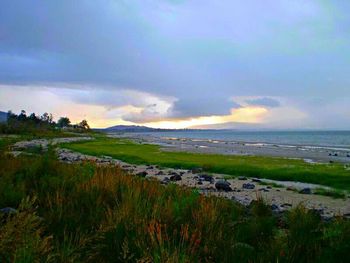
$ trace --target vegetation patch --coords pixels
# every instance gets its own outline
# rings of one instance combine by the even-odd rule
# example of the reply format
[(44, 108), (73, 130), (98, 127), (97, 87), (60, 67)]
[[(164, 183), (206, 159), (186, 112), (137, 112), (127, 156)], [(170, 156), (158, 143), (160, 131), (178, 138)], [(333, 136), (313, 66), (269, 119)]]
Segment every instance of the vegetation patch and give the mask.
[(315, 189), (313, 193), (316, 194), (320, 195), (329, 196), (335, 198), (341, 199), (345, 199), (347, 195), (346, 196), (346, 192), (340, 190), (334, 189), (330, 189), (318, 188), (316, 189)]
[(234, 156), (211, 154), (204, 154), (180, 152), (161, 151), (160, 147), (156, 145), (142, 144), (137, 144), (131, 141), (123, 139), (111, 139), (100, 136), (93, 141), (73, 143), (64, 145), (66, 148), (87, 154), (96, 156), (107, 155), (129, 163), (140, 164), (154, 164), (165, 167), (190, 169), (200, 167), (208, 172), (225, 174), (235, 176), (245, 176), (285, 181), (296, 181), (323, 185), (335, 188), (350, 191), (350, 171), (345, 169), (342, 164), (336, 164), (314, 165), (306, 163), (301, 160), (294, 160), (281, 158), (242, 156)]
[(301, 207), (292, 210), (281, 218), (276, 218), (262, 200), (254, 202), (248, 209), (227, 199), (212, 197), (206, 197), (193, 190), (174, 185), (163, 186), (156, 181), (152, 181), (130, 175), (115, 167), (97, 167), (92, 163), (74, 164), (68, 165), (57, 161), (52, 151), (35, 157), (25, 156), (16, 158), (0, 154), (0, 208), (11, 207), (17, 210), (13, 213), (0, 213), (0, 262), (7, 262), (341, 262), (345, 262), (350, 248), (350, 222), (339, 218), (328, 223), (321, 221), (319, 216)]

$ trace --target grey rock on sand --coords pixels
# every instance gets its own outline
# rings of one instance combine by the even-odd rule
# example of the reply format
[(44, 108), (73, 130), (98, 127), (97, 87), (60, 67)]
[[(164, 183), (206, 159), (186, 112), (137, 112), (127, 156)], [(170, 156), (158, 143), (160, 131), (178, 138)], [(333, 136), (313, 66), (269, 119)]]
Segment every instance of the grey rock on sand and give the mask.
[(229, 182), (222, 180), (220, 180), (215, 183), (215, 188), (218, 190), (228, 191), (232, 191), (232, 189)]
[(243, 184), (242, 188), (245, 189), (254, 189), (255, 187), (255, 185), (250, 183), (247, 183)]
[(136, 175), (140, 177), (145, 177), (149, 174), (145, 171), (143, 171), (136, 174)]
[(178, 174), (174, 174), (176, 175), (172, 175), (170, 178), (171, 181), (181, 181), (182, 179), (180, 175)]
[(312, 192), (310, 188), (305, 188), (301, 190), (300, 189), (299, 193), (304, 194), (312, 194)]

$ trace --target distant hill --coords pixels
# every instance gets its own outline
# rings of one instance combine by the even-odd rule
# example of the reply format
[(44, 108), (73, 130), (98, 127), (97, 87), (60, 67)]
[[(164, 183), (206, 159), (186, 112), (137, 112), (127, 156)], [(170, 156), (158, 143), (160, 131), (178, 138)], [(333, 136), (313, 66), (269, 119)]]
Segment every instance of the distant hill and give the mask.
[(150, 128), (145, 126), (129, 125), (116, 125), (102, 130), (102, 131), (109, 132), (147, 132), (158, 131), (159, 129)]
[(174, 131), (187, 130), (185, 129), (166, 129), (152, 128), (144, 126), (130, 125), (118, 125), (103, 129), (96, 129), (103, 132), (159, 132)]
[(4, 112), (0, 111), (0, 122), (6, 122), (7, 120), (7, 112)]

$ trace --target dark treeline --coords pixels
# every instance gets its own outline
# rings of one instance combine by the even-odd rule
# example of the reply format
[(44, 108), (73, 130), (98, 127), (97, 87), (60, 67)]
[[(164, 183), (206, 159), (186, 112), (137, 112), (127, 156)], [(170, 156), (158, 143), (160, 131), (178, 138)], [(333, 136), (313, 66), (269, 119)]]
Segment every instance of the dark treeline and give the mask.
[(7, 121), (0, 125), (0, 133), (31, 133), (52, 131), (69, 130), (81, 132), (90, 130), (87, 120), (82, 120), (80, 123), (72, 125), (70, 119), (67, 117), (61, 117), (56, 123), (53, 119), (53, 114), (45, 112), (41, 116), (34, 114), (36, 113), (27, 114), (25, 110), (21, 110), (20, 114), (16, 114), (11, 111), (7, 112)]

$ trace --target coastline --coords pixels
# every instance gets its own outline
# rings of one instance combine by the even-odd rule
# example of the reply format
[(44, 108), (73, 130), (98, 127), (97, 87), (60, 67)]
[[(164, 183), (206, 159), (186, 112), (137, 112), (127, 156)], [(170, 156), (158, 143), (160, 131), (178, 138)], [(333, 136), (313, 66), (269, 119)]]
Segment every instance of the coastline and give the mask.
[(142, 143), (153, 144), (161, 146), (163, 151), (175, 151), (199, 153), (204, 153), (230, 155), (257, 156), (274, 157), (278, 157), (290, 159), (301, 159), (308, 163), (322, 163), (337, 162), (346, 164), (350, 164), (350, 147), (337, 147), (309, 145), (299, 145), (277, 144), (261, 142), (251, 142), (205, 139), (181, 138), (161, 136), (162, 135), (156, 136), (154, 134), (140, 133), (126, 133), (120, 134), (112, 133), (108, 133), (107, 136), (113, 138), (128, 138), (137, 142)]
[[(311, 210), (315, 210), (323, 219), (328, 220), (336, 216), (343, 216), (347, 218), (350, 216), (349, 196), (339, 199), (335, 199), (329, 196), (313, 194), (318, 188), (322, 188), (326, 190), (331, 188), (324, 186), (298, 182), (281, 181), (253, 178), (247, 178), (242, 176), (234, 178), (227, 178), (225, 174), (212, 173), (208, 175), (201, 170), (195, 170), (168, 168), (148, 164), (140, 165), (131, 164), (108, 156), (93, 156), (73, 151), (62, 146), (55, 149), (59, 160), (66, 163), (77, 163), (87, 161), (92, 161), (99, 165), (117, 165), (127, 172), (134, 175), (159, 181), (165, 185), (173, 183), (181, 186), (195, 189), (205, 195), (212, 195), (217, 196), (235, 201), (245, 206), (249, 206), (252, 202), (262, 198), (269, 204), (274, 212), (279, 214), (296, 207), (301, 203), (307, 208)], [(57, 144), (68, 143), (93, 140), (91, 137), (76, 137), (74, 138), (59, 138), (48, 140), (44, 139), (27, 141), (21, 141), (13, 145), (11, 154), (17, 156), (23, 153), (22, 150), (32, 147), (41, 146), (44, 150), (51, 144)], [(218, 189), (216, 183), (224, 181), (230, 185), (230, 191), (222, 191)], [(311, 189), (304, 193), (304, 189)]]

